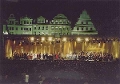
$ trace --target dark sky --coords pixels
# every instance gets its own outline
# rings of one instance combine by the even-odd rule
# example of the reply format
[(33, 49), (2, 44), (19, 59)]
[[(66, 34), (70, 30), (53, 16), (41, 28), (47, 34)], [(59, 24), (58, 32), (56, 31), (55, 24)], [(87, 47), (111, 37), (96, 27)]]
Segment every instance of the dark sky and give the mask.
[(94, 1), (83, 0), (85, 1), (79, 0), (6, 0), (2, 1), (2, 7), (1, 5), (2, 10), (1, 10), (2, 12), (3, 20), (7, 19), (12, 12), (14, 14), (16, 18), (20, 18), (22, 16), (26, 16), (26, 15), (30, 17), (35, 19), (40, 16), (42, 15), (43, 16), (47, 19), (50, 20), (59, 13), (63, 13), (64, 15), (68, 17), (68, 18), (72, 23), (73, 28), (76, 22), (78, 18), (84, 9), (86, 9), (92, 20), (96, 28), (99, 32), (100, 34), (105, 35), (103, 34), (110, 35), (119, 35), (119, 23), (117, 22), (120, 22), (119, 8), (119, 1), (110, 0), (104, 1), (100, 0), (96, 1), (92, 0)]

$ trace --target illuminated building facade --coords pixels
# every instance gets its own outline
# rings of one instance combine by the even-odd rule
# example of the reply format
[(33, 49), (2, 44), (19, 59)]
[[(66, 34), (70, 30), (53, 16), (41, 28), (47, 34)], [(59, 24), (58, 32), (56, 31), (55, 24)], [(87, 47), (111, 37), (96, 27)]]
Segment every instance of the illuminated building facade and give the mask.
[(98, 34), (98, 33), (95, 28), (92, 22), (90, 17), (87, 13), (85, 9), (80, 16), (80, 18), (78, 18), (78, 20), (75, 25), (75, 26), (72, 31), (72, 35), (82, 35), (80, 34), (84, 35), (82, 34), (87, 35), (85, 34), (90, 35), (94, 34), (92, 35)]
[(81, 51), (90, 52), (94, 52), (109, 53), (113, 55), (115, 59), (116, 58), (120, 58), (120, 51), (119, 53), (120, 47), (120, 39), (116, 37), (97, 37), (98, 33), (93, 24), (90, 17), (89, 16), (85, 10), (84, 10), (80, 16), (80, 17), (76, 23), (74, 28), (71, 27), (71, 23), (68, 19), (64, 14), (59, 14), (54, 17), (51, 21), (49, 21), (45, 18), (42, 16), (38, 17), (37, 20), (32, 19), (27, 17), (28, 16), (20, 18), (20, 21), (17, 21), (12, 13), (8, 19), (6, 25), (3, 25), (4, 43), (5, 52), (5, 56), (9, 58), (9, 57), (13, 57), (13, 55), (15, 52), (22, 53), (42, 53), (40, 54), (46, 53), (50, 54), (61, 53), (62, 58), (63, 57), (66, 57), (67, 54), (74, 53), (78, 53)]

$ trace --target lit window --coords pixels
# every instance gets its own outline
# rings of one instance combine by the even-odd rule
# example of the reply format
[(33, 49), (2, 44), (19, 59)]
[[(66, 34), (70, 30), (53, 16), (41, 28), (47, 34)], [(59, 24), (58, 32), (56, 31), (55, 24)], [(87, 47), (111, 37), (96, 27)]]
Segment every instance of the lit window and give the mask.
[(83, 24), (83, 22), (80, 23)]

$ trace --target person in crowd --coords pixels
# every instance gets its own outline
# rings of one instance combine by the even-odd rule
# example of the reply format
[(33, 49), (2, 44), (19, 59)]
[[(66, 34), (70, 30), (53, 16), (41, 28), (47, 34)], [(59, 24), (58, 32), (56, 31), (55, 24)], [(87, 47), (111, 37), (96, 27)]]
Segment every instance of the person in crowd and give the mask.
[(29, 83), (29, 75), (27, 74), (25, 74), (25, 83), (29, 84), (27, 83)]
[(59, 55), (57, 53), (55, 56), (56, 61), (57, 60), (59, 59)]

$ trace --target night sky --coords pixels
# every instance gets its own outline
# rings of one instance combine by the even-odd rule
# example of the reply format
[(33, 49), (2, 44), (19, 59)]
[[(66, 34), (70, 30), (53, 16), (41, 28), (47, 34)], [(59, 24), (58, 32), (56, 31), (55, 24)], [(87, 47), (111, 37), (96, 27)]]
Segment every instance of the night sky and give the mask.
[(104, 1), (100, 0), (96, 1), (92, 0), (94, 1), (83, 0), (85, 1), (79, 0), (5, 0), (3, 1), (2, 2), (1, 8), (2, 14), (2, 20), (3, 22), (8, 18), (10, 14), (14, 14), (17, 19), (18, 19), (23, 16), (27, 16), (32, 18), (35, 19), (40, 16), (42, 16), (49, 20), (52, 20), (53, 17), (60, 13), (63, 13), (66, 17), (67, 15), (68, 19), (72, 22), (72, 26), (73, 28), (80, 15), (84, 9), (87, 11), (90, 16), (95, 27), (98, 30), (99, 34), (99, 35), (108, 36), (119, 36), (120, 34), (119, 35), (120, 27), (119, 29), (120, 23), (119, 2), (119, 1), (110, 0)]

